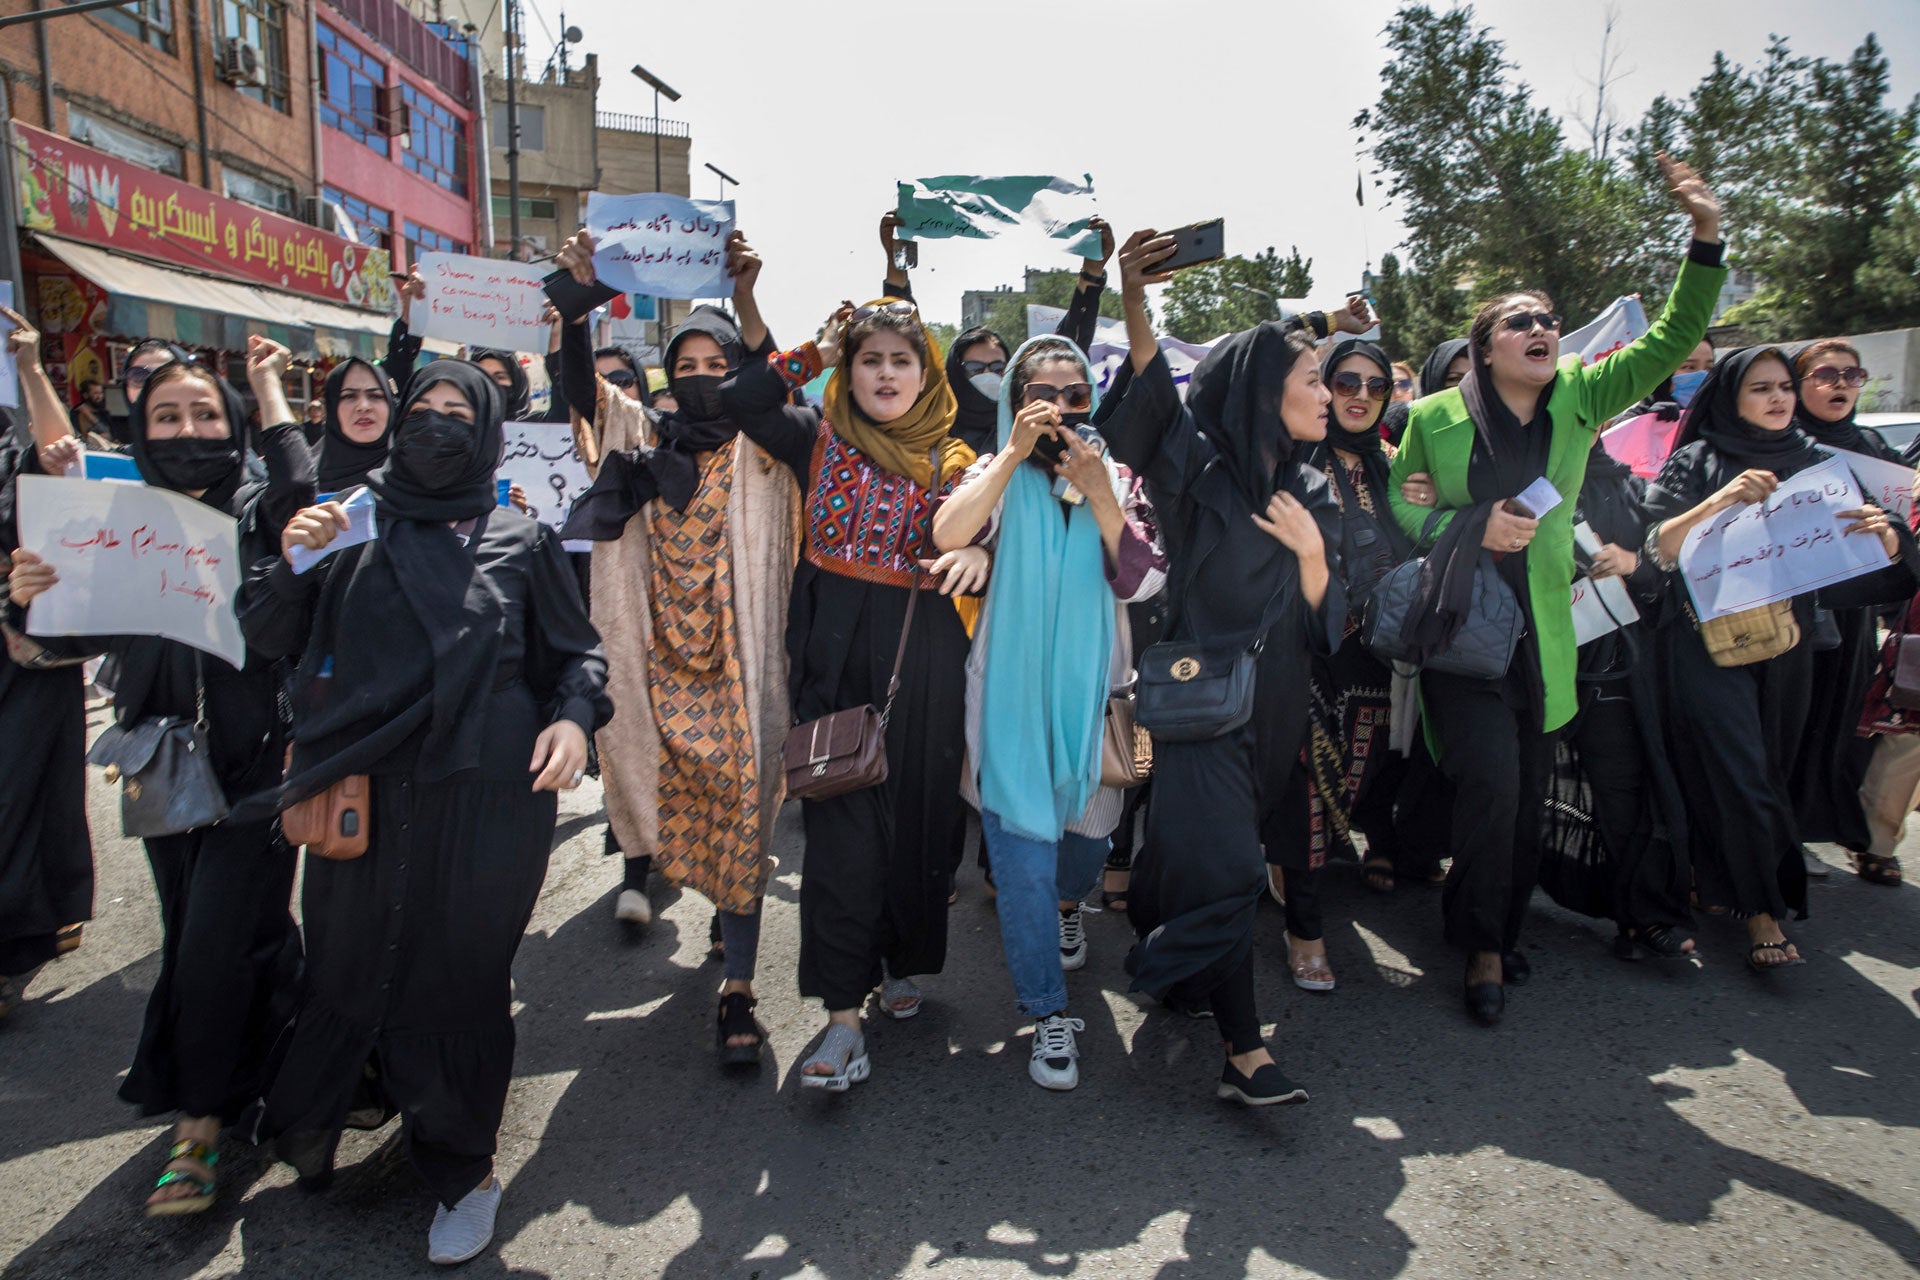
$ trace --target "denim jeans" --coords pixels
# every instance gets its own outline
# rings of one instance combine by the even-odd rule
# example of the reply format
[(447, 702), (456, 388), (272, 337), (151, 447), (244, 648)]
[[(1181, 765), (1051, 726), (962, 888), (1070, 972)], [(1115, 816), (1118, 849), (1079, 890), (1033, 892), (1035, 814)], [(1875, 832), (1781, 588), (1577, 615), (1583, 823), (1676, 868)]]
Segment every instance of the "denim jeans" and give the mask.
[(1059, 1012), (1067, 1008), (1067, 996), (1059, 949), (1059, 901), (1078, 901), (1095, 885), (1109, 848), (1109, 840), (1065, 833), (1056, 844), (1026, 838), (1004, 829), (995, 813), (982, 810), (981, 824), (997, 892), (996, 904), (1001, 926), (1003, 946), (1021, 1014), (1036, 1018)]

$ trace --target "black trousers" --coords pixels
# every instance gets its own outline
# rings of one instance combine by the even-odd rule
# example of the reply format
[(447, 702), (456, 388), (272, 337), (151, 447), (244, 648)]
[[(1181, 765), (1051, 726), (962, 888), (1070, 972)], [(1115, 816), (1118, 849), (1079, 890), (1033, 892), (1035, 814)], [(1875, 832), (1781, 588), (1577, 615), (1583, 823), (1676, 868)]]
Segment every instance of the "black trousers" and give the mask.
[(1309, 776), (1306, 767), (1297, 763), (1290, 775), (1281, 800), (1263, 815), (1261, 829), (1263, 851), (1268, 868), (1278, 866), (1284, 870), (1284, 914), (1288, 933), (1301, 941), (1317, 941), (1325, 931), (1317, 892), (1324, 867), (1311, 867), (1310, 833), (1311, 813)]
[(1514, 687), (1514, 680), (1484, 681), (1430, 672), (1422, 674), (1423, 703), (1439, 739), (1441, 769), (1454, 786), (1450, 850), (1453, 861), (1441, 895), (1447, 942), (1468, 951), (1509, 951), (1517, 945), (1528, 902), (1537, 881), (1543, 809), (1553, 758), (1553, 736), (1534, 727), (1537, 715)]
[(1613, 870), (1613, 916), (1622, 927), (1683, 926), (1689, 922), (1687, 870), (1668, 841), (1656, 838), (1657, 801), (1634, 703), (1623, 696), (1597, 700), (1582, 711), (1573, 731), (1580, 767), (1593, 794), (1594, 817)]

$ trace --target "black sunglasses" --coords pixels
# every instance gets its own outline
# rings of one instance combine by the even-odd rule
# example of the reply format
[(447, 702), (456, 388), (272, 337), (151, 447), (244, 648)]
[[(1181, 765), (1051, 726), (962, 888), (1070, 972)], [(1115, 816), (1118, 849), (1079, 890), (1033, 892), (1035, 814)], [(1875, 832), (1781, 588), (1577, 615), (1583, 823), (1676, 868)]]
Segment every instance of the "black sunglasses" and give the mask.
[(624, 369), (617, 369), (601, 375), (609, 384), (622, 389), (634, 386), (638, 381), (637, 377), (632, 371)]
[(1003, 374), (1006, 367), (1006, 362), (1003, 358), (990, 361), (983, 361), (971, 360), (962, 361), (962, 368), (969, 378), (978, 376), (984, 373)]
[(1559, 332), (1562, 321), (1560, 315), (1544, 312), (1523, 312), (1505, 317), (1502, 322), (1508, 329), (1517, 332), (1527, 332), (1536, 325), (1551, 333)]
[(1043, 402), (1052, 403), (1067, 412), (1083, 412), (1092, 405), (1092, 388), (1089, 383), (1080, 382), (1061, 387), (1040, 383), (1029, 383), (1024, 389), (1024, 402), (1028, 404)]
[(1389, 387), (1388, 379), (1381, 376), (1364, 377), (1351, 370), (1335, 373), (1331, 379), (1332, 387), (1337, 393), (1349, 397), (1359, 396), (1363, 389), (1371, 400), (1378, 402), (1386, 399)]

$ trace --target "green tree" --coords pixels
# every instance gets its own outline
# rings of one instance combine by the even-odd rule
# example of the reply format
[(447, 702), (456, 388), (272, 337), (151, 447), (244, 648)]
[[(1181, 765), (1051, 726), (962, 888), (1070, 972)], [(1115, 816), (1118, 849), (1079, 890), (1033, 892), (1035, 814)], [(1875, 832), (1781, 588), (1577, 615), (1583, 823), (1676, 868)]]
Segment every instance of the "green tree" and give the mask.
[(1374, 278), (1373, 297), (1382, 319), (1382, 345), (1392, 359), (1409, 361), (1417, 371), (1433, 347), (1450, 338), (1464, 336), (1470, 320), (1467, 293), (1454, 281), (1403, 269), (1396, 254), (1383, 254), (1380, 270)]
[(1874, 230), (1872, 237), (1873, 256), (1859, 271), (1857, 278), (1862, 290), (1875, 296), (1884, 308), (1895, 315), (1905, 317), (1901, 324), (1920, 323), (1920, 199), (1909, 191), (1894, 205), (1886, 222)]
[(953, 344), (958, 337), (959, 331), (956, 326), (944, 322), (926, 321), (926, 327), (933, 337), (943, 354), (950, 352)]
[[(996, 295), (983, 323), (1016, 349), (1028, 334), (1027, 308), (1030, 304), (1065, 308), (1069, 303), (1078, 281), (1078, 270), (1051, 270), (1028, 273), (1029, 291)], [(1102, 316), (1118, 319), (1123, 315), (1122, 301), (1118, 288), (1117, 267), (1110, 267), (1109, 287), (1103, 294), (1099, 310)]]
[(1303, 297), (1312, 289), (1311, 260), (1303, 259), (1294, 245), (1285, 259), (1271, 246), (1252, 259), (1237, 255), (1177, 272), (1168, 287), (1164, 300), (1166, 331), (1178, 339), (1201, 343), (1278, 317), (1278, 299)]

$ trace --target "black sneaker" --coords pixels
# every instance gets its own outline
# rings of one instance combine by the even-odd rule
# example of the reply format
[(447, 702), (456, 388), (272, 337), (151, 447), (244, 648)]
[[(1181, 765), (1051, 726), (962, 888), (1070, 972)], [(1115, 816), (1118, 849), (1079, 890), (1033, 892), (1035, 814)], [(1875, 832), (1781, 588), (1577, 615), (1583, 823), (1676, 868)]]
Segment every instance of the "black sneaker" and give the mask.
[(1251, 1077), (1241, 1074), (1229, 1060), (1225, 1065), (1215, 1096), (1223, 1100), (1236, 1101), (1248, 1106), (1290, 1105), (1308, 1102), (1308, 1092), (1290, 1081), (1275, 1063), (1267, 1063), (1257, 1068)]

